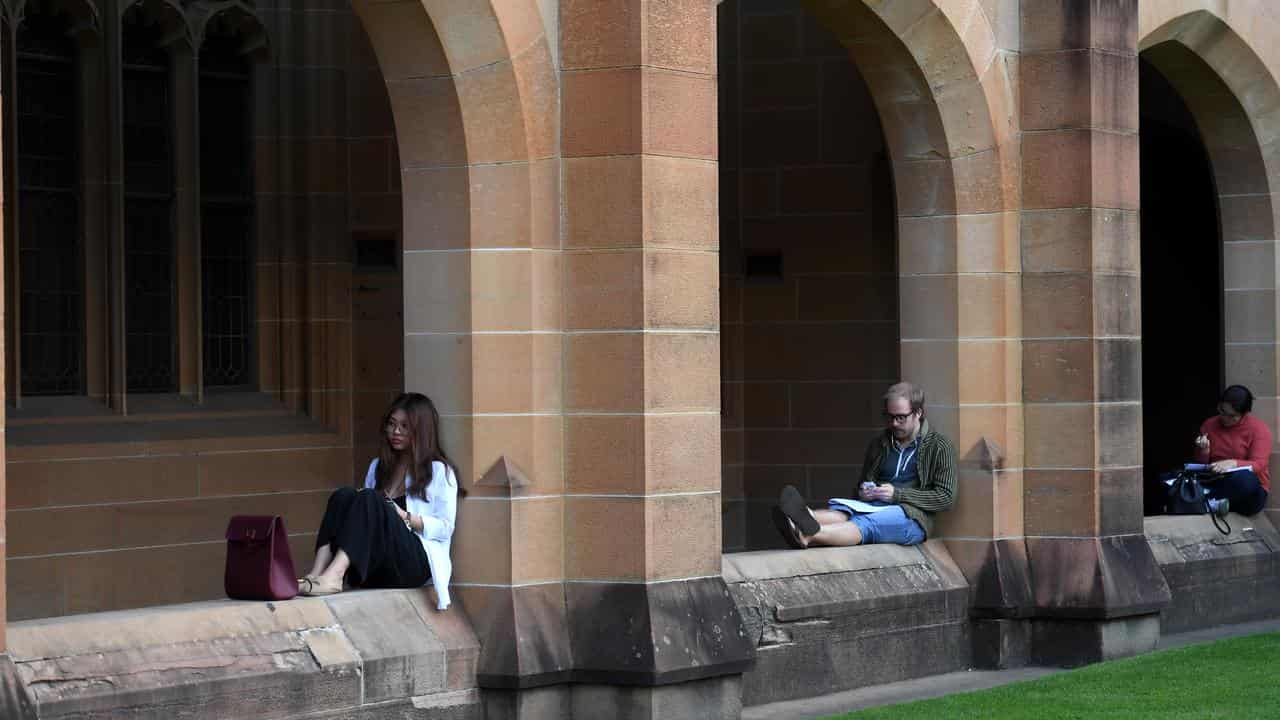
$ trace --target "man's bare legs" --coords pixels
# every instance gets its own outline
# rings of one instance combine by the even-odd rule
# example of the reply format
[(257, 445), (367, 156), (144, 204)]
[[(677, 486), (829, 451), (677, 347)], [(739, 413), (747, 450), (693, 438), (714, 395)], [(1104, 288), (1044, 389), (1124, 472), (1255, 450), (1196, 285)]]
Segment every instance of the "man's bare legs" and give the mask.
[(842, 512), (826, 509), (810, 510), (810, 512), (820, 525), (819, 532), (811, 536), (800, 535), (802, 544), (806, 547), (813, 545), (828, 546), (851, 546), (861, 544), (862, 540), (862, 535), (857, 525), (850, 521), (849, 516)]

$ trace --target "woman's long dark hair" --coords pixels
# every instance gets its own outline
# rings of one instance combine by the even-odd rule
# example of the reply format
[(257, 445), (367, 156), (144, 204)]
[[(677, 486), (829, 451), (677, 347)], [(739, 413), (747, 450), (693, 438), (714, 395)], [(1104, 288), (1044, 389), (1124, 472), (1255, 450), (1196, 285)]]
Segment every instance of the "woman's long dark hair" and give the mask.
[[(432, 462), (439, 461), (452, 470), (456, 466), (446, 455), (440, 442), (439, 415), (434, 405), (428, 397), (420, 393), (412, 392), (402, 394), (393, 401), (382, 417), (382, 438), (379, 448), (379, 462), (376, 469), (377, 490), (384, 491), (390, 485), (393, 472), (398, 462), (398, 453), (392, 449), (385, 431), (393, 413), (399, 410), (405, 413), (407, 420), (408, 451), (411, 459), (410, 473), (415, 481), (408, 492), (419, 499), (426, 500), (427, 487), (432, 479)], [(459, 497), (465, 497), (466, 492), (459, 487)]]

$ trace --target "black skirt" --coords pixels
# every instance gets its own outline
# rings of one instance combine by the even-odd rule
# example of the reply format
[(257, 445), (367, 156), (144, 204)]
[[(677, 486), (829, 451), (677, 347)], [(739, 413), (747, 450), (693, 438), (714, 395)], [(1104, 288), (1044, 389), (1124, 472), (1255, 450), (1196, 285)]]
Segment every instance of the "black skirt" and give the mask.
[(404, 588), (421, 587), (431, 578), (428, 558), (418, 535), (406, 527), (390, 502), (373, 489), (338, 488), (330, 497), (317, 537), (316, 548), (327, 545), (335, 552), (339, 549), (344, 550), (351, 560), (346, 577), (351, 586), (367, 587)]

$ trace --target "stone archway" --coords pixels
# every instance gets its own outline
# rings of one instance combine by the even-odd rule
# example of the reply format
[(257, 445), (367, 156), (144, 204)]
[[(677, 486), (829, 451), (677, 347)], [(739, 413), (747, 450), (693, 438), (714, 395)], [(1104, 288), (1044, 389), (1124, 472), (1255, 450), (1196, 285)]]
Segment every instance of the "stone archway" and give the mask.
[(956, 438), (962, 456), (975, 461), (972, 451), (985, 436), (1007, 449), (1009, 467), (1020, 466), (1020, 421), (1004, 407), (1018, 401), (1019, 390), (1004, 383), (978, 384), (961, 380), (961, 367), (974, 363), (1000, 368), (1002, 375), (1016, 373), (1019, 348), (1006, 340), (1017, 336), (1017, 234), (1007, 181), (1010, 129), (995, 120), (1012, 112), (1005, 104), (1011, 81), (987, 18), (973, 7), (959, 18), (947, 4), (925, 0), (889, 5), (810, 2), (809, 6), (837, 35), (864, 74), (883, 123), (893, 169), (899, 226), (902, 374), (927, 385), (931, 417), (937, 426)]
[(1280, 171), (1280, 151), (1274, 144), (1276, 128), (1280, 126), (1280, 87), (1231, 17), (1221, 17), (1210, 10), (1161, 6), (1162, 13), (1142, 12), (1139, 49), (1179, 93), (1193, 116), (1205, 148), (1216, 188), (1223, 256), (1223, 283), (1224, 373), (1226, 382), (1248, 384), (1258, 398), (1254, 411), (1273, 428), (1277, 421), (1277, 364), (1275, 234), (1277, 209), (1274, 201), (1275, 179)]
[[(760, 24), (775, 14), (809, 10), (799, 43), (762, 51), (758, 63), (745, 56), (741, 90), (723, 90), (743, 108), (721, 110), (742, 115), (722, 119), (730, 143), (740, 123), (742, 148), (721, 148), (728, 179), (743, 177), (742, 208), (729, 199), (721, 203), (741, 224), (743, 253), (774, 252), (784, 269), (775, 279), (738, 279), (743, 270), (731, 258), (725, 267), (725, 311), (740, 314), (724, 318), (726, 489), (742, 485), (745, 501), (732, 500), (726, 518), (728, 547), (759, 547), (772, 537), (761, 517), (780, 472), (796, 483), (833, 491), (861, 457), (866, 431), (879, 427), (878, 393), (900, 374), (926, 387), (931, 423), (956, 440), (968, 462), (960, 509), (948, 514), (945, 536), (988, 537), (1020, 534), (1020, 391), (1015, 378), (1019, 367), (1017, 224), (1003, 178), (1010, 139), (1007, 58), (995, 50), (994, 33), (982, 11), (952, 17), (939, 2), (897, 4), (806, 2), (740, 10)], [(776, 183), (797, 184), (811, 156), (826, 164), (828, 179), (813, 190), (836, 199), (839, 158), (826, 145), (879, 149), (883, 132), (891, 179), (865, 178), (843, 192), (853, 198), (863, 184), (884, 185), (890, 227), (882, 233), (877, 225), (842, 252), (836, 242), (856, 229), (848, 219), (835, 226), (814, 209), (798, 216), (794, 201), (768, 203), (756, 188), (772, 163), (787, 169)], [(806, 312), (794, 298), (817, 292), (836, 269), (858, 271), (844, 281), (880, 290), (881, 271), (897, 275), (886, 289), (902, 308), (855, 310), (850, 298), (838, 300), (846, 314)], [(834, 81), (840, 54), (856, 71), (849, 85), (865, 85), (871, 99), (865, 111), (877, 121), (846, 121), (831, 140), (825, 130), (802, 131), (808, 117), (842, 112), (825, 102)], [(768, 151), (752, 150), (751, 136), (772, 143), (772, 135), (751, 130), (760, 118), (786, 125), (782, 134), (822, 135), (820, 149), (784, 136)], [(803, 84), (809, 64), (832, 53), (814, 90), (774, 88), (787, 71)], [(1008, 472), (998, 476), (980, 468), (984, 439), (1006, 449)], [(832, 366), (815, 367), (800, 350), (824, 346)], [(963, 366), (992, 368), (1001, 377), (997, 382), (963, 375)], [(840, 331), (836, 319), (893, 323), (886, 333), (879, 324)], [(768, 358), (747, 356), (751, 348), (782, 343)], [(887, 370), (874, 346), (895, 343)], [(762, 42), (743, 32), (741, 53)], [(882, 207), (861, 197), (863, 210), (875, 215)], [(762, 38), (791, 36), (772, 27)], [(736, 8), (730, 8), (725, 20), (738, 23)], [(763, 77), (759, 90), (749, 84), (752, 77)], [(889, 379), (871, 389), (868, 378)], [(1004, 114), (1003, 129), (991, 118)], [(726, 252), (738, 247), (727, 238)]]
[[(802, 3), (844, 46), (866, 83), (883, 126), (896, 200), (900, 374), (927, 387), (930, 422), (955, 440), (962, 457), (960, 504), (942, 519), (939, 529), (966, 572), (977, 573), (991, 557), (995, 539), (1022, 536), (1021, 313), (1016, 131), (1012, 63), (1008, 54), (999, 50), (994, 27), (982, 9), (925, 0), (902, 3), (840, 3), (815, 0)], [(726, 456), (739, 452), (734, 432), (726, 432)], [(966, 373), (964, 369), (979, 367), (987, 373)], [(993, 466), (992, 448), (1003, 457)]]
[[(547, 26), (534, 0), (511, 3), (461, 3), (448, 0), (382, 2), (352, 0), (370, 38), (389, 91), (399, 147), (404, 214), (404, 375), (406, 388), (430, 395), (441, 413), (444, 439), (470, 497), (460, 510), (454, 547), (454, 582), (484, 643), (479, 671), (482, 678), (562, 673), (570, 666), (564, 636), (561, 362), (560, 304), (559, 97)], [(517, 625), (538, 650), (538, 668), (518, 659), (524, 649), (512, 647)], [(547, 608), (546, 622), (531, 623), (518, 612), (523, 601)], [(533, 543), (523, 530), (539, 535)]]

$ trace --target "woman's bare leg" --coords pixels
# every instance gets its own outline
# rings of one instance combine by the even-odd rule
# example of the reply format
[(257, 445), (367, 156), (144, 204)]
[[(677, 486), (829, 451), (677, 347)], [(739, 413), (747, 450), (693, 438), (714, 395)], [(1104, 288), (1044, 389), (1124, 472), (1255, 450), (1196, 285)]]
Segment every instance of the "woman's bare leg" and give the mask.
[(311, 572), (306, 576), (311, 577), (317, 577), (323, 573), (333, 559), (334, 554), (329, 544), (324, 544), (316, 550), (315, 558)]
[(336, 585), (340, 587), (346, 572), (350, 565), (350, 559), (347, 553), (343, 549), (339, 548), (333, 555), (333, 559), (318, 577), (325, 585), (331, 586)]

